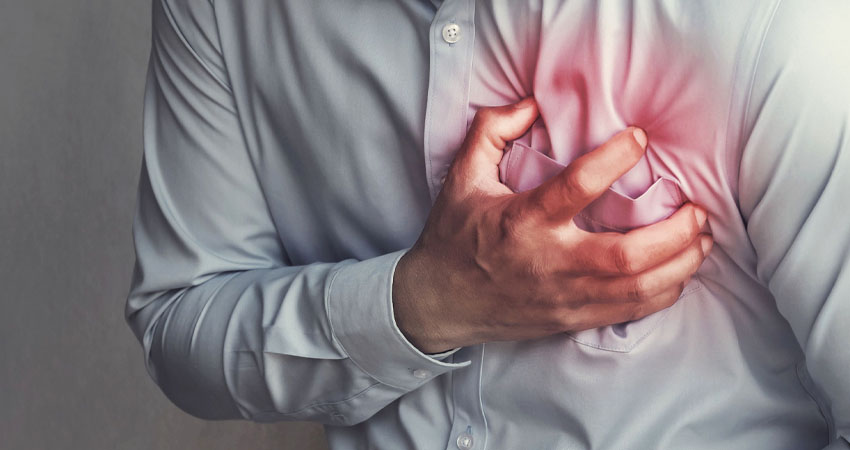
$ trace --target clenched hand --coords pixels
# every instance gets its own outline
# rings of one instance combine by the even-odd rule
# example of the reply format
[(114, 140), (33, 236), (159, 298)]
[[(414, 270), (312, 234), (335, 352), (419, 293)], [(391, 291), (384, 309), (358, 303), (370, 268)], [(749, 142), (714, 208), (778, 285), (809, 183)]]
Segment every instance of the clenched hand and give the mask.
[(423, 352), (432, 353), (483, 342), (534, 338), (567, 331), (577, 331), (634, 320), (672, 305), (713, 246), (711, 237), (699, 232), (707, 218), (705, 210), (688, 203), (666, 220), (625, 233), (589, 233), (578, 228), (571, 219), (640, 160), (646, 148), (647, 136), (642, 130), (628, 127), (597, 149), (577, 159), (562, 172), (535, 189), (515, 194), (498, 180), (498, 165), (507, 142), (522, 136), (538, 116), (536, 103), (530, 98), (513, 105), (479, 110), (450, 170), (418, 241), (400, 260), (393, 279), (393, 301), (396, 320), (404, 335)]

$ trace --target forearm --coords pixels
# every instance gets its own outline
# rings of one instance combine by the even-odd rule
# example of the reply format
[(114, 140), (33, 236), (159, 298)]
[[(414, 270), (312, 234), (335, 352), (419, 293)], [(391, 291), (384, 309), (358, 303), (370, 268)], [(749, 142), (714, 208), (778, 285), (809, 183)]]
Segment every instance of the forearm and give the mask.
[[(397, 398), (417, 388), (431, 379), (464, 364), (446, 364), (419, 352), (404, 340), (393, 321), (389, 294), (392, 271), (400, 253), (395, 253), (364, 261), (252, 270), (218, 275), (199, 285), (158, 295), (144, 308), (127, 316), (130, 324), (143, 339), (148, 370), (166, 395), (187, 413), (206, 419), (229, 419), (244, 418), (257, 421), (306, 420), (337, 424), (352, 424), (366, 419)], [(143, 296), (131, 297), (131, 302), (144, 302)]]

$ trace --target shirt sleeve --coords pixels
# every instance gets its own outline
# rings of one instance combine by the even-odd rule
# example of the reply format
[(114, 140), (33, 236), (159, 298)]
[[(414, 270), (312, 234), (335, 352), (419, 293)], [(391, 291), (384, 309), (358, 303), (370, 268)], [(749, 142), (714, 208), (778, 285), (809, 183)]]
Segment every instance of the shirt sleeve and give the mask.
[(757, 259), (757, 274), (774, 295), (779, 310), (788, 321), (805, 354), (804, 384), (810, 383), (830, 426), (832, 448), (848, 448), (846, 439), (850, 436), (850, 297), (850, 47), (850, 3), (837, 1), (806, 1), (786, 0), (779, 5), (761, 47), (753, 83), (747, 115), (744, 119), (745, 139), (738, 180), (740, 206)]
[(352, 260), (291, 266), (272, 220), (243, 137), (218, 39), (212, 2), (153, 1), (153, 37), (145, 95), (144, 151), (133, 230), (137, 261), (125, 310), (126, 321), (143, 346), (147, 371), (170, 400), (186, 412), (204, 419), (307, 420), (336, 424), (354, 424), (369, 418), (383, 407), (439, 375), (468, 364), (441, 361), (453, 352), (426, 356), (407, 341), (394, 322), (392, 306), (392, 279), (395, 267), (404, 250), (363, 261)]

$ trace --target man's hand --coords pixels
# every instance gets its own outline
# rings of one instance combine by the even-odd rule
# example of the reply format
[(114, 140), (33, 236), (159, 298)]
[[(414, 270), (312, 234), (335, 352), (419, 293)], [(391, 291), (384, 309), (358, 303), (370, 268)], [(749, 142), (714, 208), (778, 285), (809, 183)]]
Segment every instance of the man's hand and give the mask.
[(393, 298), (396, 321), (406, 337), (423, 352), (432, 353), (483, 342), (535, 338), (566, 331), (578, 331), (637, 319), (672, 305), (714, 244), (710, 236), (699, 233), (707, 217), (703, 209), (687, 203), (665, 221), (624, 233), (589, 233), (578, 228), (571, 219), (641, 159), (648, 141), (644, 132), (636, 128), (626, 129), (595, 150), (575, 160), (559, 174), (533, 190), (515, 194), (498, 180), (498, 165), (507, 142), (522, 136), (539, 114), (534, 99), (526, 99), (514, 105), (479, 110), (447, 176), (420, 238), (398, 263), (393, 281)]

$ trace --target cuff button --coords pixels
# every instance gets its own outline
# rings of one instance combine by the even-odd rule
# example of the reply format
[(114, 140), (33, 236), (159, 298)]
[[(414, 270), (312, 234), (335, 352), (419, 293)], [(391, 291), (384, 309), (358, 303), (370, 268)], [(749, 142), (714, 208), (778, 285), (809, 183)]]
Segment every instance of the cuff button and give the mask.
[(428, 378), (432, 375), (431, 371), (424, 369), (417, 369), (413, 371), (413, 376), (418, 379), (424, 379)]

